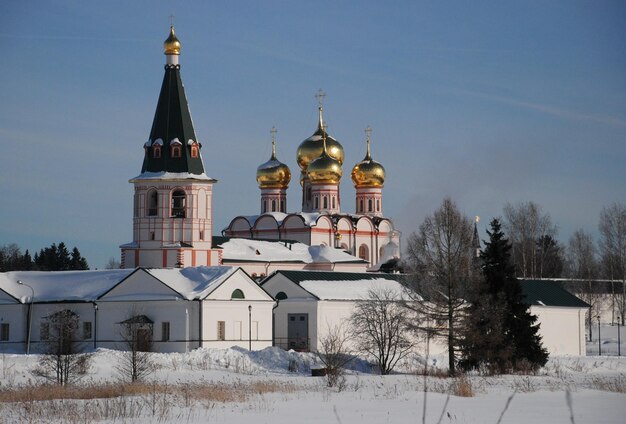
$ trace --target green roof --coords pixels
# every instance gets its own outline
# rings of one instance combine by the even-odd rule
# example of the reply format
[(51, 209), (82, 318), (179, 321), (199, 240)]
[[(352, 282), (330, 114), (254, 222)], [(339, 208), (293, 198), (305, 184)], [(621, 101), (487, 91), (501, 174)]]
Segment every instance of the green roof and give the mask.
[(281, 270), (274, 273), (276, 274), (281, 273), (287, 278), (295, 283), (299, 283), (303, 281), (314, 281), (318, 280), (327, 281), (353, 281), (385, 278), (383, 279), (395, 280), (401, 282), (407, 276), (404, 274), (372, 273), (332, 272), (334, 271), (311, 271)]
[(529, 305), (537, 305), (587, 308), (591, 306), (564, 289), (557, 283), (553, 281), (539, 280), (519, 280), (525, 299)]

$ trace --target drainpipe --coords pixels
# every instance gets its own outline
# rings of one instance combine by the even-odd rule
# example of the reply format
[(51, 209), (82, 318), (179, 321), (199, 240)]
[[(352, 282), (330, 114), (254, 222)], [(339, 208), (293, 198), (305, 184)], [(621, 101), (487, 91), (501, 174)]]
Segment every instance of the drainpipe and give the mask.
[(276, 300), (276, 302), (272, 309), (272, 345), (274, 348), (275, 344), (275, 310), (279, 305), (280, 300)]
[(198, 298), (198, 312), (199, 320), (198, 325), (199, 333), (198, 331), (199, 336), (198, 338), (199, 348), (202, 348), (203, 344), (203, 337), (202, 322), (203, 318), (202, 311), (202, 300)]

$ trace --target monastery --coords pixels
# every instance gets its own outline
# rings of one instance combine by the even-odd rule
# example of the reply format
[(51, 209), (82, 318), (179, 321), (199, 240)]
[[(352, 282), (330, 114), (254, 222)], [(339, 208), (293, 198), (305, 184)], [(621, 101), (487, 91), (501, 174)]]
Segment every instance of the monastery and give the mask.
[[(316, 350), (330, 326), (344, 321), (372, 289), (391, 289), (400, 299), (404, 290), (401, 274), (376, 273), (399, 259), (400, 234), (383, 214), (383, 190), (386, 174), (384, 166), (372, 158), (369, 129), (367, 134), (364, 159), (354, 165), (350, 175), (355, 188), (353, 213), (342, 212), (339, 185), (343, 174), (344, 150), (340, 143), (329, 135), (323, 121), (322, 92), (318, 93), (320, 115), (316, 132), (299, 145), (297, 156), (302, 190), (301, 211), (288, 212), (286, 191), (291, 179), (291, 169), (277, 159), (274, 136), (270, 160), (258, 166), (256, 179), (260, 189), (260, 214), (234, 217), (220, 237), (213, 237), (213, 185), (218, 181), (206, 175), (201, 144), (194, 129), (180, 73), (180, 43), (172, 27), (164, 45), (165, 73), (148, 142), (143, 145), (144, 155), (140, 174), (133, 178), (133, 241), (120, 246), (122, 269), (54, 272), (24, 271), (0, 273), (0, 352), (44, 352), (51, 338), (50, 320), (59, 315), (75, 317), (79, 342), (83, 347), (125, 349), (123, 333), (130, 328), (134, 339), (150, 341), (151, 351), (182, 352), (201, 347), (239, 347), (257, 350), (272, 346), (303, 350)], [(552, 354), (585, 355), (584, 314), (589, 306), (555, 284), (522, 283), (532, 312), (539, 316), (544, 343)]]
[[(144, 158), (140, 174), (129, 181), (134, 185), (133, 241), (121, 246), (122, 268), (147, 267), (178, 267), (228, 264), (228, 254), (224, 247), (213, 243), (212, 194), (216, 180), (207, 176), (201, 154), (202, 146), (195, 133), (181, 77), (179, 60), (181, 45), (172, 27), (163, 47), (166, 59), (165, 73), (149, 138), (144, 145)], [(258, 167), (256, 178), (261, 192), (260, 215), (235, 217), (222, 234), (230, 238), (255, 239), (298, 242), (311, 246), (322, 246), (339, 249), (354, 257), (353, 263), (363, 263), (362, 269), (381, 265), (390, 260), (399, 258), (400, 233), (394, 229), (392, 221), (383, 216), (383, 189), (385, 178), (385, 167), (371, 158), (369, 129), (365, 157), (353, 167), (351, 175), (356, 191), (354, 213), (342, 213), (339, 188), (344, 160), (344, 150), (340, 143), (328, 134), (324, 124), (321, 100), (324, 95), (320, 90), (319, 120), (316, 132), (300, 144), (297, 155), (302, 189), (302, 211), (287, 213), (287, 189), (291, 179), (290, 168), (276, 158), (275, 137), (272, 141), (272, 154), (269, 160)], [(256, 260), (278, 262), (270, 257)]]

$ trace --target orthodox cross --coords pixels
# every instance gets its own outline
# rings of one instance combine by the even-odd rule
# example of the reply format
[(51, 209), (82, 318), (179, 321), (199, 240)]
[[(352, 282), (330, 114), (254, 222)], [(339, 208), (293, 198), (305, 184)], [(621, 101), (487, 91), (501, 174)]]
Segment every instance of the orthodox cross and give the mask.
[(169, 15), (170, 21), (172, 28), (174, 25), (174, 19), (175, 17), (172, 13), (171, 15)]
[(272, 157), (275, 157), (275, 139), (277, 131), (277, 129), (273, 126), (270, 131), (272, 138)]
[(320, 109), (322, 106), (323, 100), (326, 96), (326, 95), (321, 88), (320, 88), (315, 96), (318, 101)]

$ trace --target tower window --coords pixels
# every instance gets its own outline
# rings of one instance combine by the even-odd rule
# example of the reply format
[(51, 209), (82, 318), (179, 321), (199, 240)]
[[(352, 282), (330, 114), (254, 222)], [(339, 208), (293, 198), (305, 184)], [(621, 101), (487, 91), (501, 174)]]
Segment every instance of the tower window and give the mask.
[(262, 213), (263, 213), (267, 212), (267, 202), (265, 199), (262, 203)]
[(174, 145), (172, 146), (171, 147), (171, 152), (172, 158), (180, 158), (181, 156), (181, 152), (182, 150), (180, 145)]
[(328, 208), (328, 200), (327, 196), (324, 196), (323, 199), (323, 208), (326, 209)]
[(178, 218), (185, 218), (185, 192), (182, 190), (175, 190), (172, 195), (171, 208), (171, 216)]
[(157, 191), (153, 189), (149, 191), (148, 196), (148, 208), (147, 215), (150, 216), (157, 216), (158, 212), (158, 195)]
[(332, 208), (335, 209), (336, 207), (336, 198), (334, 197), (332, 197)]
[(157, 159), (161, 158), (161, 147), (160, 145), (156, 145), (152, 147), (153, 158)]
[(376, 203), (377, 208), (377, 212), (380, 212), (380, 200), (377, 200)]
[(372, 212), (373, 208), (372, 210), (372, 199), (368, 199), (368, 212)]
[(363, 211), (364, 204), (363, 199), (360, 199), (359, 202), (359, 208), (358, 212), (362, 213)]
[(204, 240), (204, 231), (200, 231), (199, 234), (199, 238), (200, 240)]
[(190, 154), (192, 158), (197, 158), (199, 155), (198, 143), (194, 141), (190, 140), (189, 139), (188, 143), (190, 146)]
[(281, 212), (285, 213), (285, 202), (284, 200), (280, 200), (280, 208)]
[(319, 209), (319, 198), (317, 197), (315, 197), (314, 201), (315, 207), (314, 205), (314, 209)]
[(276, 200), (272, 200), (272, 209), (271, 207), (272, 212), (276, 212)]

